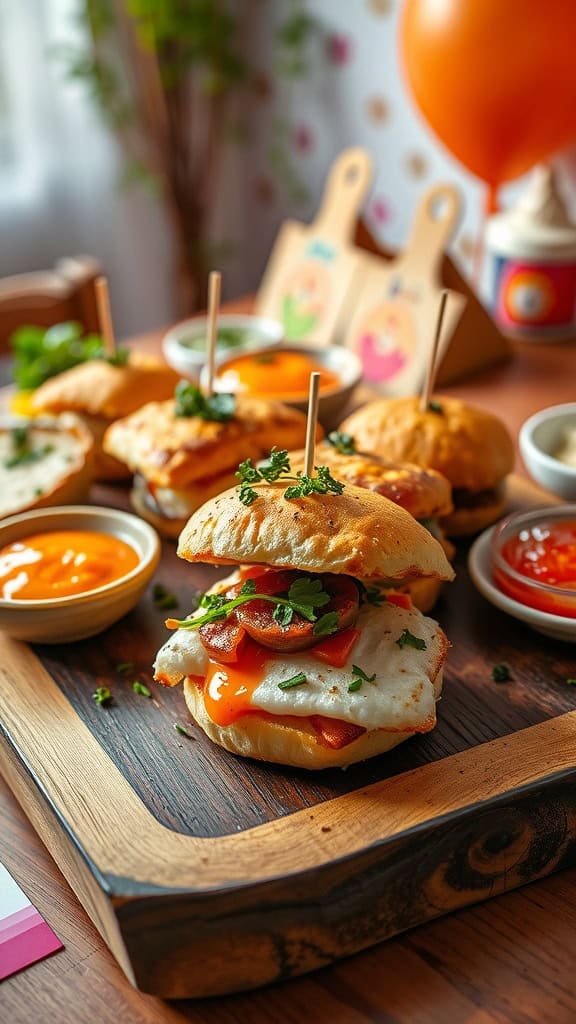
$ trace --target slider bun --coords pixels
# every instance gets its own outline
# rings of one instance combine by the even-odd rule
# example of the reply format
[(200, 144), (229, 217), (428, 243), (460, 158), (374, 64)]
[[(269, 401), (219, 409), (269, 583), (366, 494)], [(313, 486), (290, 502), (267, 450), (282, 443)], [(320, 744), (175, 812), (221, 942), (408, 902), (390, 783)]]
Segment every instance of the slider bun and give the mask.
[[(130, 501), (137, 514), (152, 524), (162, 536), (176, 541), (188, 521), (190, 513), (182, 517), (171, 517), (163, 513), (160, 506), (154, 507), (153, 501), (148, 498), (146, 484), (142, 476), (138, 475), (134, 478), (134, 484), (130, 494)], [(235, 484), (235, 476), (233, 472), (227, 472), (190, 486), (188, 490), (191, 503), (191, 509), (200, 507), (208, 498), (221, 493)]]
[[(376, 492), (406, 509), (417, 519), (434, 518), (446, 516), (452, 511), (451, 484), (440, 472), (405, 462), (391, 462), (378, 455), (361, 453), (348, 455), (339, 452), (326, 440), (316, 447), (315, 464), (328, 466), (336, 478)], [(304, 451), (291, 453), (290, 459), (293, 470), (302, 472), (304, 465)]]
[[(212, 741), (235, 754), (260, 760), (314, 770), (346, 766), (385, 753), (416, 733), (409, 731), (391, 731), (380, 729), (365, 732), (360, 737), (339, 750), (330, 748), (319, 742), (316, 732), (306, 719), (294, 716), (262, 716), (255, 712), (243, 716), (231, 725), (224, 727), (213, 722), (206, 712), (203, 691), (187, 677), (184, 681), (184, 696), (190, 713), (200, 727)], [(439, 698), (442, 686), (442, 672), (439, 672), (434, 682), (435, 695)]]
[(256, 484), (257, 499), (248, 507), (240, 502), (237, 488), (227, 491), (203, 505), (189, 520), (180, 537), (177, 554), (190, 561), (223, 564), (253, 563), (314, 572), (342, 573), (358, 577), (401, 580), (425, 576), (449, 580), (455, 576), (441, 546), (408, 512), (384, 498), (368, 490), (347, 484), (342, 494), (312, 495), (306, 498), (289, 500), (283, 496), (288, 483), (280, 481), (274, 484)]
[(442, 413), (420, 410), (420, 397), (391, 398), (374, 401), (354, 413), (341, 424), (340, 430), (353, 436), (358, 449), (365, 452), (373, 452), (391, 460), (412, 462), (427, 468), (433, 468), (446, 476), (454, 488), (478, 491), (492, 488), (512, 470), (514, 463), (514, 446), (505, 425), (494, 415), (451, 397), (439, 396), (435, 399), (442, 405)]
[(130, 502), (132, 507), (138, 516), (150, 523), (157, 531), (162, 536), (168, 539), (177, 540), (186, 522), (186, 519), (174, 518), (169, 518), (159, 512), (155, 512), (147, 503), (142, 489), (138, 487), (133, 487), (130, 492)]
[(128, 363), (124, 366), (113, 366), (103, 358), (88, 361), (49, 379), (36, 390), (32, 398), (32, 408), (36, 411), (59, 412), (69, 410), (88, 414), (111, 420), (130, 414), (147, 402), (171, 398), (180, 377), (161, 360), (142, 353), (131, 352)]
[(505, 486), (500, 485), (498, 488), (494, 489), (490, 501), (483, 497), (482, 502), (473, 507), (468, 505), (455, 508), (451, 514), (441, 521), (441, 526), (449, 537), (470, 536), (482, 531), (504, 516), (507, 503)]

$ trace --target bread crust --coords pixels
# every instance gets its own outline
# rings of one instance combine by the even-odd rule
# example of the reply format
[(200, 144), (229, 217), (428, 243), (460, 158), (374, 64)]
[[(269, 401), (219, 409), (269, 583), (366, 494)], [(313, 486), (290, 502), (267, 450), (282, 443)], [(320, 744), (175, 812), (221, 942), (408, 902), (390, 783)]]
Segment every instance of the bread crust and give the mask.
[[(176, 417), (174, 401), (149, 403), (131, 416), (115, 422), (107, 432), (104, 441), (105, 450), (128, 465), (133, 472), (139, 472), (148, 480), (158, 486), (181, 489), (205, 477), (218, 475), (227, 470), (236, 470), (239, 463), (248, 458), (257, 460), (268, 454), (273, 445), (283, 450), (298, 447), (305, 442), (306, 416), (301, 412), (279, 403), (256, 398), (237, 396), (236, 415), (232, 420), (222, 423), (204, 420), (198, 417)], [(317, 437), (323, 437), (322, 428), (318, 426)]]
[(464, 488), (471, 491), (480, 491), (495, 487), (514, 467), (514, 448), (512, 440), (504, 424), (492, 414), (451, 397), (435, 396), (443, 412), (420, 411), (420, 398), (413, 397), (382, 399), (370, 403), (348, 417), (340, 426), (341, 431), (352, 435), (358, 448), (366, 452), (373, 452), (391, 460), (412, 462), (420, 466), (437, 470), (449, 480), (454, 488)]
[(450, 515), (441, 521), (441, 526), (449, 537), (470, 536), (476, 534), (489, 527), (503, 516), (506, 510), (506, 488), (502, 485), (494, 490), (494, 500), (489, 503), (485, 501), (475, 507), (471, 505), (456, 507)]
[(123, 366), (115, 366), (102, 359), (91, 360), (49, 379), (36, 390), (32, 398), (32, 406), (35, 411), (59, 412), (69, 410), (100, 417), (111, 420), (128, 415), (149, 401), (167, 399), (172, 396), (179, 377), (168, 365), (159, 359), (145, 353), (131, 352), (128, 363)]
[[(416, 734), (416, 730), (399, 732), (380, 729), (368, 731), (338, 751), (321, 743), (314, 729), (306, 719), (290, 716), (280, 717), (251, 713), (243, 716), (231, 725), (225, 727), (215, 724), (206, 712), (202, 690), (189, 677), (184, 680), (184, 695), (189, 712), (199, 726), (213, 742), (235, 754), (260, 760), (314, 770), (347, 766), (387, 752), (405, 740)], [(442, 685), (442, 669), (434, 681), (436, 700), (440, 696)], [(433, 728), (435, 724), (434, 720), (418, 732), (425, 732)]]
[[(436, 518), (449, 515), (453, 508), (450, 483), (441, 473), (406, 462), (391, 462), (378, 455), (361, 453), (349, 455), (340, 453), (327, 440), (317, 445), (315, 459), (316, 465), (327, 465), (337, 478), (378, 493), (404, 508), (417, 519)], [(303, 471), (305, 453), (301, 450), (290, 454), (291, 466), (296, 471)]]
[(180, 537), (177, 554), (190, 561), (232, 565), (244, 562), (316, 572), (342, 573), (364, 579), (406, 580), (411, 578), (428, 577), (451, 580), (454, 573), (439, 542), (405, 510), (371, 491), (347, 483), (341, 495), (315, 494), (305, 498), (288, 500), (284, 496), (287, 484), (280, 481), (274, 484), (257, 484), (257, 499), (248, 507), (240, 502), (237, 488), (227, 491), (203, 505), (189, 520)]

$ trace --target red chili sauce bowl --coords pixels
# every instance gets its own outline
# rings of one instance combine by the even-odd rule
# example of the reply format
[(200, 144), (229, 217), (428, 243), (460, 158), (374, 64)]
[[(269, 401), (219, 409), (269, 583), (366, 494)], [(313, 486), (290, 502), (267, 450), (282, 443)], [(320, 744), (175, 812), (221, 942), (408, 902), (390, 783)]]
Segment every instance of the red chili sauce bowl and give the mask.
[(513, 514), (501, 522), (494, 530), (492, 538), (492, 571), (495, 584), (503, 593), (522, 604), (559, 616), (576, 619), (576, 505), (558, 505)]

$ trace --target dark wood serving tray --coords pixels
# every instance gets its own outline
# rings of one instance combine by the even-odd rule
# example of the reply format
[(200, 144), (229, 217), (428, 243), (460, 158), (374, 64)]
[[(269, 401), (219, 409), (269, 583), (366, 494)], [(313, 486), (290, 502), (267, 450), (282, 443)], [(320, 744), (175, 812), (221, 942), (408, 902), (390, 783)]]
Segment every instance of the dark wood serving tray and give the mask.
[[(315, 774), (239, 759), (216, 747), (190, 723), (179, 687), (168, 692), (151, 682), (151, 661), (167, 634), (161, 613), (147, 596), (133, 613), (98, 638), (66, 646), (29, 648), (0, 634), (0, 767), (16, 795), (132, 982), (147, 991), (169, 997), (202, 996), (255, 986), (308, 971), (428, 919), (526, 883), (576, 862), (576, 690), (564, 682), (575, 675), (574, 648), (542, 637), (485, 603), (468, 579), (465, 546), (458, 554), (456, 583), (447, 588), (434, 613), (452, 641), (437, 729), (361, 766)], [(177, 560), (173, 544), (166, 544), (157, 578), (179, 595), (183, 615), (197, 590), (203, 590), (217, 576), (213, 570), (191, 567)], [(512, 505), (543, 503), (547, 496), (516, 478), (511, 487)], [(99, 684), (111, 687), (115, 700), (109, 708), (98, 707), (90, 696)], [(513, 680), (499, 685), (490, 678), (494, 663), (508, 662)], [(125, 491), (99, 489), (98, 500), (125, 507)], [(150, 686), (153, 699), (135, 695), (131, 683), (136, 678)], [(133, 660), (135, 672), (123, 677), (115, 666)], [(187, 726), (192, 740), (174, 730), (175, 722)]]

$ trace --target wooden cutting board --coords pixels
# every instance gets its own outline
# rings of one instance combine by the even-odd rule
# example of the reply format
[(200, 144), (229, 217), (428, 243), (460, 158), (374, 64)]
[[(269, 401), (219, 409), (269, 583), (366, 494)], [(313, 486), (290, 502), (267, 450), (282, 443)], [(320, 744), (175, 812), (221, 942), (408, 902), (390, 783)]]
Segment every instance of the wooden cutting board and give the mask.
[[(404, 395), (421, 392), (441, 295), (441, 266), (444, 253), (457, 225), (460, 214), (460, 202), (457, 190), (451, 186), (439, 185), (427, 191), (417, 212), (406, 248), (389, 262), (366, 254), (358, 286), (342, 310), (343, 340), (362, 359), (365, 382), (389, 395)], [(457, 292), (449, 291), (438, 355), (440, 363), (464, 308), (465, 298)]]
[[(214, 745), (189, 722), (179, 688), (166, 691), (151, 682), (151, 660), (166, 636), (162, 613), (147, 596), (129, 616), (99, 637), (68, 646), (31, 649), (0, 634), (0, 766), (4, 776), (130, 980), (140, 988), (165, 997), (203, 996), (258, 986), (309, 971), (429, 919), (494, 896), (576, 862), (576, 690), (564, 681), (574, 676), (574, 648), (538, 635), (485, 602), (468, 580), (465, 545), (458, 550), (456, 582), (446, 588), (434, 612), (452, 641), (436, 728), (381, 757), (349, 769), (312, 773), (239, 759)], [(174, 545), (165, 543), (158, 578), (179, 594), (181, 614), (188, 610), (194, 588), (206, 589), (216, 571), (177, 560)], [(511, 478), (511, 507), (540, 503), (548, 497), (525, 481)], [(498, 662), (508, 662), (513, 679), (504, 685), (492, 682), (491, 669)], [(90, 696), (102, 684), (113, 689), (114, 704), (99, 708)], [(125, 504), (124, 488), (99, 488), (101, 503)], [(133, 678), (149, 684), (153, 700), (133, 693)], [(115, 666), (133, 660), (134, 673), (122, 677)], [(187, 726), (191, 739), (175, 731), (175, 722)]]
[(283, 324), (286, 340), (327, 344), (334, 342), (337, 321), (357, 279), (363, 257), (362, 252), (352, 243), (358, 216), (372, 178), (372, 164), (369, 154), (361, 148), (352, 148), (341, 153), (332, 166), (320, 209), (315, 220), (309, 226), (292, 220), (285, 222), (278, 236), (256, 299), (256, 314), (278, 320)]

